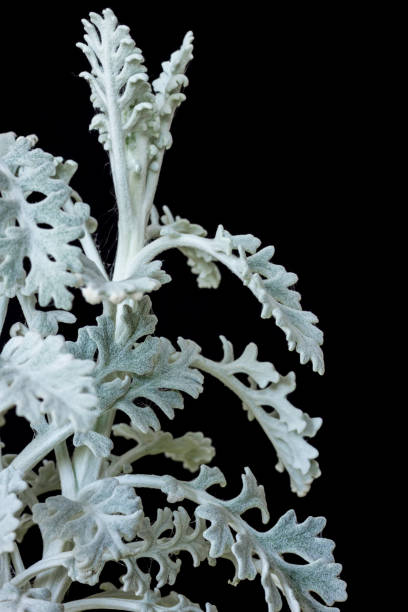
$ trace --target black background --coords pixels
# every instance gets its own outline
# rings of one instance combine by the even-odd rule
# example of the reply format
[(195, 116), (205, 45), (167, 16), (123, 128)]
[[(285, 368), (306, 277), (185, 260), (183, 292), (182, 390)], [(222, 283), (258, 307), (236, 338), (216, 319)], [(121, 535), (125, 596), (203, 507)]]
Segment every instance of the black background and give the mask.
[[(324, 535), (336, 541), (335, 559), (344, 565), (343, 577), (349, 582), (349, 602), (339, 605), (341, 610), (351, 610), (356, 576), (355, 537), (361, 526), (360, 505), (364, 492), (364, 454), (359, 427), (363, 410), (358, 371), (365, 359), (366, 349), (356, 335), (356, 300), (352, 296), (363, 267), (367, 204), (365, 197), (367, 132), (371, 111), (365, 91), (374, 60), (361, 40), (368, 25), (365, 17), (326, 8), (273, 7), (269, 15), (255, 3), (223, 13), (219, 5), (198, 4), (188, 9), (120, 2), (110, 2), (121, 23), (129, 25), (138, 46), (142, 48), (151, 78), (158, 76), (161, 62), (179, 47), (187, 29), (195, 33), (195, 57), (188, 69), (187, 99), (177, 112), (172, 130), (174, 144), (165, 159), (155, 205), (169, 205), (173, 212), (203, 225), (212, 236), (219, 222), (232, 233), (251, 233), (276, 247), (275, 261), (298, 274), (303, 307), (317, 314), (325, 337), (326, 375), (313, 374), (310, 364), (301, 367), (297, 353), (288, 353), (284, 336), (271, 320), (260, 320), (260, 303), (226, 270), (218, 290), (199, 290), (181, 254), (166, 254), (164, 266), (174, 280), (151, 297), (159, 322), (157, 333), (175, 341), (179, 335), (198, 341), (207, 357), (221, 358), (220, 333), (233, 342), (238, 355), (250, 340), (258, 343), (261, 359), (272, 361), (282, 374), (295, 370), (298, 388), (290, 399), (312, 416), (323, 416), (323, 426), (313, 442), (319, 450), (322, 474), (304, 499), (290, 494), (288, 475), (275, 472), (275, 452), (256, 423), (249, 423), (236, 398), (211, 379), (197, 402), (186, 398), (184, 413), (178, 412), (173, 424), (161, 419), (163, 428), (179, 433), (200, 430), (212, 438), (218, 452), (213, 462), (226, 473), (231, 498), (239, 491), (242, 469), (248, 464), (266, 491), (273, 523), (289, 508), (294, 508), (300, 521), (311, 515), (324, 515), (329, 520)], [(81, 2), (81, 6), (40, 5), (22, 10), (18, 4), (8, 6), (2, 16), (1, 65), (2, 82), (0, 132), (12, 130), (19, 135), (37, 134), (42, 149), (80, 163), (72, 183), (99, 221), (98, 241), (106, 261), (113, 263), (116, 219), (107, 156), (88, 127), (92, 114), (87, 83), (77, 75), (89, 65), (75, 43), (82, 39), (81, 18), (106, 6), (97, 2)], [(185, 576), (173, 587), (198, 602), (212, 601), (222, 610), (241, 610), (248, 601), (256, 611), (264, 609), (261, 585), (242, 582), (237, 588), (226, 585), (233, 572), (231, 563), (190, 571), (190, 559), (184, 558)], [(11, 453), (32, 436), (25, 424), (10, 418), (3, 437)], [(140, 461), (140, 471), (171, 472), (185, 479), (191, 476), (169, 463)], [(73, 307), (82, 324), (90, 324), (101, 309), (87, 307), (79, 294)], [(76, 335), (65, 325), (64, 331), (71, 339)], [(67, 599), (83, 592), (73, 588)], [(19, 314), (14, 310), (6, 324)]]

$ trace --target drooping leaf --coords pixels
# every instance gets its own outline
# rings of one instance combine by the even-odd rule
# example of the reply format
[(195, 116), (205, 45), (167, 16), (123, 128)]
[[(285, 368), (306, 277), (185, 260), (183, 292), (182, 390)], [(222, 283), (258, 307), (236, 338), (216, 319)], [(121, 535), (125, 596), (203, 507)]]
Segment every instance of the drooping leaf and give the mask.
[[(319, 417), (312, 418), (290, 403), (286, 397), (296, 389), (294, 372), (282, 377), (271, 363), (257, 361), (257, 346), (253, 343), (249, 344), (239, 358), (235, 359), (232, 344), (221, 336), (224, 352), (223, 359), (219, 362), (212, 361), (199, 355), (194, 363), (195, 366), (217, 378), (234, 392), (241, 400), (250, 420), (256, 419), (274, 446), (278, 457), (277, 471), (286, 470), (290, 476), (291, 490), (302, 497), (310, 490), (311, 482), (321, 474), (317, 461), (318, 451), (307, 442), (305, 438), (313, 437), (320, 428), (322, 421)], [(237, 375), (242, 373), (249, 376), (249, 386), (238, 379)]]
[[(214, 262), (214, 258), (209, 254), (201, 250), (190, 247), (182, 247), (179, 249), (187, 258), (187, 263), (190, 267), (192, 272), (197, 275), (197, 283), (200, 288), (218, 288), (221, 279), (221, 275), (218, 267)], [(178, 216), (174, 217), (168, 207), (164, 205), (163, 209), (164, 213), (161, 219), (164, 225), (160, 226), (156, 223), (156, 235), (167, 236), (171, 238), (178, 238), (184, 234), (192, 234), (198, 236), (207, 236), (207, 231), (199, 225), (190, 223), (187, 219), (183, 219)], [(153, 218), (157, 211), (153, 210), (152, 214)]]
[(224, 336), (220, 336), (223, 347), (224, 356), (221, 362), (223, 371), (230, 376), (240, 373), (246, 374), (254, 380), (260, 388), (264, 388), (271, 382), (277, 383), (281, 377), (271, 362), (261, 362), (257, 360), (258, 352), (258, 348), (255, 343), (248, 344), (241, 356), (235, 359), (233, 345)]
[(25, 335), (11, 338), (4, 347), (0, 357), (0, 412), (4, 412), (15, 405), (17, 414), (26, 418), (34, 425), (41, 422), (42, 415), (48, 414), (57, 426), (71, 421), (77, 431), (86, 431), (91, 428), (98, 414), (98, 404), (92, 374), (94, 363), (89, 360), (82, 360), (75, 358), (67, 351), (64, 339), (60, 336), (49, 336), (44, 339), (36, 332), (29, 331)]
[[(338, 576), (342, 566), (334, 562), (332, 553), (334, 542), (320, 536), (325, 524), (325, 519), (310, 517), (302, 523), (297, 523), (294, 511), (290, 510), (271, 528), (265, 532), (254, 529), (241, 516), (250, 508), (260, 508), (263, 522), (267, 522), (269, 516), (262, 487), (258, 486), (249, 468), (244, 469), (242, 493), (230, 500), (219, 499), (208, 493), (207, 489), (214, 484), (225, 484), (222, 474), (218, 469), (202, 466), (198, 477), (191, 481), (180, 481), (169, 476), (161, 477), (160, 487), (171, 502), (186, 498), (193, 499), (199, 504), (194, 515), (210, 523), (202, 535), (210, 544), (209, 558), (224, 557), (232, 561), (235, 567), (235, 575), (232, 583), (236, 584), (243, 579), (254, 579), (259, 572), (264, 589), (269, 612), (279, 612), (282, 608), (281, 593), (286, 597), (291, 610), (302, 610), (306, 612), (339, 612), (337, 608), (332, 608), (333, 602), (346, 600), (345, 583)], [(304, 560), (304, 564), (292, 563), (284, 558), (287, 553), (295, 554)], [(120, 481), (130, 482), (133, 477), (121, 476)], [(314, 596), (319, 596), (327, 605), (322, 604)]]
[[(64, 180), (56, 177), (56, 168), (59, 161), (38, 148), (33, 148), (36, 142), (36, 137), (10, 139), (10, 145), (0, 158), (0, 176), (1, 188), (0, 211), (0, 293), (12, 298), (19, 293), (24, 296), (38, 295), (39, 306), (46, 306), (53, 300), (57, 308), (70, 309), (73, 297), (66, 287), (77, 287), (76, 273), (81, 271), (81, 250), (70, 243), (84, 235), (85, 224), (89, 218), (89, 206), (81, 202), (71, 203), (72, 190)], [(26, 262), (29, 266), (28, 274), (25, 266)], [(30, 199), (35, 196), (34, 202)]]
[(122, 540), (131, 541), (135, 536), (142, 513), (140, 501), (132, 488), (121, 484), (113, 477), (96, 481), (81, 490), (75, 500), (69, 499), (61, 495), (48, 497), (45, 503), (36, 504), (33, 508), (33, 519), (39, 525), (44, 538), (48, 541), (57, 539), (74, 544), (74, 560), (68, 563), (68, 572), (72, 579), (89, 584), (96, 584), (104, 563), (108, 559), (119, 560), (126, 552), (126, 546)]
[[(212, 267), (216, 261), (223, 263), (244, 282), (262, 304), (262, 318), (274, 317), (277, 325), (284, 331), (288, 342), (289, 350), (297, 350), (302, 364), (311, 361), (314, 370), (322, 374), (324, 373), (323, 353), (320, 347), (323, 342), (323, 334), (316, 326), (318, 319), (313, 313), (302, 310), (300, 303), (300, 294), (291, 288), (298, 279), (296, 275), (288, 272), (280, 265), (271, 262), (275, 247), (269, 246), (258, 251), (260, 241), (250, 234), (233, 236), (220, 225), (213, 239), (205, 238), (205, 234), (183, 233), (180, 221), (175, 219), (167, 209), (161, 218), (163, 225), (153, 231), (168, 239), (161, 249), (174, 247), (183, 251), (189, 258), (194, 272), (198, 274), (199, 285), (203, 287), (217, 287), (219, 283), (219, 270)], [(185, 228), (195, 227), (186, 220), (183, 220)]]

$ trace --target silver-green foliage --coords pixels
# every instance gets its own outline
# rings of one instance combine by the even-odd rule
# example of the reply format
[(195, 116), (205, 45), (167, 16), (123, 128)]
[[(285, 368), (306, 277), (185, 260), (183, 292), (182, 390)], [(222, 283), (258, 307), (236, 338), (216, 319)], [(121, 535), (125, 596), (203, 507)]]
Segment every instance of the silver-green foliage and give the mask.
[[(117, 253), (112, 277), (108, 275), (91, 235), (97, 227), (88, 207), (68, 184), (77, 166), (38, 149), (36, 136), (17, 137), (12, 133), (0, 134), (0, 322), (3, 326), (10, 299), (18, 299), (25, 321), (14, 324), (0, 355), (0, 420), (13, 408), (30, 422), (36, 436), (18, 455), (0, 454), (0, 610), (52, 611), (97, 609), (194, 611), (202, 609), (179, 593), (161, 594), (161, 589), (174, 584), (181, 569), (180, 551), (188, 551), (195, 567), (205, 560), (212, 566), (219, 557), (231, 561), (236, 571), (231, 584), (260, 577), (269, 612), (281, 611), (283, 595), (292, 611), (328, 611), (335, 602), (345, 600), (345, 584), (337, 577), (341, 568), (332, 558), (333, 542), (320, 536), (326, 520), (310, 517), (300, 524), (291, 510), (266, 531), (255, 530), (242, 516), (248, 509), (259, 508), (264, 524), (270, 519), (265, 494), (248, 467), (244, 470), (242, 491), (234, 499), (220, 499), (207, 490), (226, 481), (219, 468), (206, 466), (216, 454), (210, 439), (195, 431), (176, 437), (161, 429), (161, 422), (183, 407), (185, 394), (195, 398), (203, 391), (204, 373), (215, 377), (238, 396), (250, 419), (256, 419), (275, 448), (278, 470), (288, 472), (292, 490), (302, 497), (320, 473), (316, 459), (318, 452), (308, 441), (320, 427), (321, 419), (304, 413), (287, 399), (296, 387), (294, 372), (282, 376), (270, 362), (259, 362), (257, 346), (251, 342), (237, 358), (231, 343), (221, 336), (224, 354), (220, 362), (204, 357), (197, 343), (179, 337), (177, 349), (167, 338), (155, 336), (156, 319), (149, 294), (171, 280), (157, 257), (171, 247), (182, 251), (201, 288), (217, 288), (222, 264), (235, 274), (262, 304), (262, 318), (273, 317), (285, 334), (290, 350), (297, 349), (302, 364), (311, 361), (314, 370), (323, 374), (322, 335), (314, 315), (301, 309), (299, 293), (292, 288), (298, 277), (273, 261), (274, 246), (260, 247), (260, 241), (250, 234), (232, 235), (220, 225), (212, 239), (201, 226), (174, 215), (165, 206), (161, 217), (153, 203), (164, 152), (172, 143), (170, 128), (175, 110), (185, 98), (182, 88), (189, 83), (184, 73), (192, 56), (192, 33), (186, 35), (181, 46), (163, 66), (163, 73), (150, 85), (142, 55), (125, 26), (119, 25), (110, 8), (84, 22), (86, 42), (78, 44), (90, 62), (90, 72), (82, 73), (91, 86), (91, 99), (96, 113), (91, 123), (109, 156), (119, 215)], [(58, 332), (59, 324), (76, 322), (71, 310), (74, 288), (79, 287), (88, 303), (104, 305), (95, 325), (79, 328), (77, 342), (66, 342)], [(141, 457), (161, 454), (199, 475), (191, 481), (137, 472), (134, 465)], [(107, 561), (118, 561), (125, 569), (120, 584), (102, 583), (99, 592), (81, 600), (63, 602), (71, 580), (95, 586)], [(39, 525), (44, 544), (44, 557), (25, 570), (19, 545), (32, 525)], [(143, 488), (159, 489), (171, 504), (189, 500), (197, 505), (192, 517), (183, 506), (158, 508), (155, 520), (148, 517), (143, 509)], [(129, 451), (114, 455), (112, 435), (131, 441)], [(139, 564), (142, 558), (157, 561), (158, 572), (148, 574)], [(305, 561), (301, 565), (285, 560), (285, 553), (295, 553)], [(72, 436), (74, 451), (70, 452), (66, 441)], [(43, 459), (53, 450), (56, 462)], [(206, 604), (206, 612), (216, 611), (214, 605)]]

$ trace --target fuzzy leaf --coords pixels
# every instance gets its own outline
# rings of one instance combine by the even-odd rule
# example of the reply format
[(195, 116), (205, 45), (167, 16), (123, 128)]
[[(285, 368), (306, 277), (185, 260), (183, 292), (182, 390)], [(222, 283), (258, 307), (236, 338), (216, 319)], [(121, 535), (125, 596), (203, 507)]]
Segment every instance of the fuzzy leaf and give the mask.
[(152, 410), (149, 406), (140, 406), (141, 400), (148, 400), (160, 408), (170, 419), (174, 418), (174, 410), (183, 408), (184, 402), (181, 392), (187, 393), (195, 398), (201, 393), (203, 377), (199, 371), (190, 367), (198, 353), (199, 348), (195, 343), (186, 341), (177, 353), (170, 341), (165, 338), (155, 338), (157, 351), (156, 355), (157, 359), (151, 372), (142, 376), (138, 375), (133, 376), (132, 382), (126, 394), (117, 404), (117, 408), (123, 411), (130, 417), (132, 426), (146, 433), (150, 427), (155, 430), (159, 428), (159, 423)]
[(85, 327), (86, 332), (98, 351), (97, 370), (102, 371), (104, 376), (115, 372), (119, 372), (143, 375), (152, 371), (156, 358), (158, 342), (156, 338), (148, 337), (143, 343), (137, 343), (137, 337), (133, 334), (123, 342), (117, 342), (115, 339), (115, 333), (114, 324), (111, 318), (103, 315), (97, 318), (97, 327)]
[[(323, 333), (315, 326), (319, 319), (312, 313), (301, 309), (300, 294), (291, 288), (298, 280), (295, 274), (287, 272), (282, 266), (271, 262), (275, 247), (270, 246), (257, 251), (260, 241), (250, 234), (233, 236), (219, 224), (214, 239), (205, 238), (203, 233), (199, 234), (185, 233), (181, 232), (181, 225), (177, 228), (177, 223), (167, 209), (161, 219), (164, 226), (154, 229), (155, 233), (167, 238), (168, 242), (166, 248), (171, 248), (173, 241), (175, 247), (183, 251), (189, 258), (194, 271), (199, 275), (199, 285), (203, 287), (217, 287), (219, 283), (219, 270), (212, 267), (217, 260), (224, 264), (243, 281), (262, 304), (262, 318), (274, 317), (277, 324), (285, 333), (288, 342), (289, 350), (297, 350), (302, 364), (311, 361), (314, 370), (322, 374), (324, 373), (323, 353), (320, 347), (323, 342)], [(194, 227), (187, 220), (183, 220), (184, 225)], [(238, 250), (238, 255), (233, 253)]]
[[(322, 424), (321, 418), (317, 417), (312, 418), (290, 403), (286, 397), (296, 389), (294, 372), (282, 377), (270, 363), (257, 361), (257, 348), (255, 344), (249, 344), (238, 359), (234, 359), (233, 345), (221, 336), (224, 352), (222, 362), (216, 362), (199, 356), (194, 363), (196, 367), (218, 378), (240, 398), (250, 420), (256, 419), (274, 446), (278, 457), (278, 463), (276, 467), (280, 472), (286, 469), (290, 477), (291, 490), (302, 497), (310, 490), (311, 482), (321, 474), (316, 459), (319, 452), (304, 439), (314, 436)], [(244, 372), (249, 378), (249, 386), (242, 383), (236, 375)], [(264, 407), (272, 408), (271, 412)]]
[(120, 578), (123, 585), (123, 591), (127, 593), (131, 593), (137, 596), (141, 596), (149, 590), (152, 578), (150, 572), (143, 572), (137, 562), (137, 557), (129, 557), (123, 560), (126, 567), (126, 574), (123, 574)]
[(185, 73), (187, 66), (193, 57), (192, 53), (193, 49), (193, 33), (188, 31), (184, 38), (180, 49), (172, 53), (170, 60), (162, 63), (163, 70), (159, 77), (153, 82), (153, 88), (155, 92), (155, 105), (160, 117), (160, 132), (158, 137), (154, 143), (158, 149), (164, 148), (168, 149), (172, 145), (172, 140), (169, 128), (176, 108), (185, 100), (185, 96), (180, 90), (188, 85), (188, 80), (184, 73)]
[[(281, 472), (286, 469), (290, 477), (292, 491), (299, 496), (304, 496), (309, 490), (313, 480), (321, 475), (318, 463), (315, 459), (319, 452), (304, 439), (315, 436), (323, 421), (318, 417), (310, 418), (307, 414), (294, 407), (287, 399), (287, 395), (295, 389), (295, 377), (293, 371), (285, 377), (281, 377), (278, 383), (272, 383), (265, 389), (260, 390), (255, 388), (248, 390), (243, 398), (245, 408), (248, 412), (249, 417), (257, 420), (274, 446), (279, 460), (276, 469)], [(263, 406), (274, 408), (272, 412), (266, 411)]]
[(234, 355), (233, 344), (227, 340), (224, 336), (220, 336), (223, 347), (224, 355), (221, 362), (223, 365), (222, 370), (230, 376), (239, 373), (243, 373), (249, 376), (262, 388), (266, 387), (269, 382), (278, 382), (280, 376), (271, 362), (261, 362), (257, 360), (258, 348), (255, 343), (248, 344), (241, 356), (235, 360)]
[[(326, 522), (322, 517), (315, 518), (310, 517), (302, 523), (297, 523), (295, 512), (291, 510), (281, 517), (274, 527), (265, 533), (256, 532), (253, 541), (261, 546), (267, 557), (262, 563), (262, 574), (263, 580), (269, 572), (277, 576), (290, 602), (292, 598), (297, 602), (301, 610), (316, 610), (316, 612), (328, 612), (339, 609), (330, 607), (335, 601), (342, 601), (346, 600), (345, 583), (337, 577), (342, 568), (340, 564), (334, 563), (332, 553), (334, 542), (319, 536)], [(296, 554), (308, 562), (304, 565), (289, 563), (282, 558), (283, 553)], [(314, 593), (318, 594), (329, 606), (322, 605), (314, 597)], [(272, 612), (280, 610), (279, 603), (277, 607), (270, 607)]]
[(7, 342), (0, 356), (0, 412), (4, 412), (15, 405), (17, 415), (26, 417), (32, 424), (40, 423), (42, 414), (50, 415), (57, 426), (71, 421), (77, 431), (86, 431), (91, 428), (98, 413), (96, 395), (92, 375), (94, 365), (92, 361), (75, 359), (67, 352), (64, 340), (61, 336), (50, 336), (43, 340), (37, 332), (27, 332), (26, 336), (17, 336)]
[[(202, 520), (197, 520), (195, 526), (191, 527), (191, 518), (183, 507), (179, 507), (175, 512), (167, 508), (157, 510), (157, 519), (153, 523), (147, 518), (140, 522), (137, 531), (137, 535), (142, 541), (138, 543), (138, 551), (132, 556), (124, 560), (128, 571), (121, 579), (125, 591), (135, 592), (138, 596), (150, 588), (150, 576), (142, 571), (138, 565), (138, 559), (149, 558), (156, 561), (160, 567), (156, 577), (157, 589), (167, 584), (173, 585), (180, 570), (181, 560), (171, 558), (181, 551), (186, 551), (191, 554), (195, 568), (208, 556), (209, 547), (203, 536), (205, 524)], [(162, 536), (168, 529), (172, 532), (170, 537)]]
[[(219, 469), (202, 466), (199, 477), (189, 482), (177, 480), (168, 476), (161, 478), (161, 491), (168, 495), (169, 502), (186, 498), (200, 501), (194, 515), (210, 523), (202, 535), (210, 544), (209, 558), (224, 557), (234, 563), (236, 571), (233, 584), (243, 579), (254, 579), (255, 573), (260, 573), (269, 612), (278, 612), (283, 607), (279, 590), (285, 595), (291, 610), (324, 612), (339, 611), (330, 607), (335, 601), (346, 600), (345, 583), (337, 577), (342, 567), (334, 562), (332, 554), (335, 542), (321, 537), (326, 519), (310, 517), (302, 523), (297, 523), (294, 511), (289, 511), (268, 531), (262, 532), (252, 528), (241, 516), (250, 508), (258, 507), (262, 512), (264, 523), (269, 518), (262, 486), (258, 486), (250, 470), (246, 467), (241, 494), (231, 500), (221, 500), (205, 492), (208, 487), (221, 481)], [(296, 554), (304, 560), (305, 564), (287, 562), (283, 556), (287, 553)], [(314, 594), (322, 598), (327, 606), (316, 600)]]
[(68, 571), (72, 579), (89, 584), (96, 584), (104, 563), (108, 558), (118, 560), (127, 551), (122, 539), (129, 541), (135, 537), (138, 522), (142, 514), (140, 501), (131, 487), (121, 484), (114, 478), (97, 480), (80, 491), (76, 500), (72, 500), (60, 495), (47, 498), (46, 503), (36, 504), (33, 508), (33, 519), (39, 525), (44, 538), (51, 541), (55, 539), (74, 542), (74, 564), (69, 564)]
[(183, 462), (183, 467), (193, 472), (199, 469), (200, 465), (211, 461), (215, 454), (215, 450), (209, 438), (205, 438), (201, 432), (188, 432), (182, 436), (174, 439), (172, 434), (168, 432), (158, 431), (149, 431), (145, 433), (128, 425), (122, 423), (113, 426), (113, 431), (114, 435), (134, 440), (138, 442), (138, 450), (145, 455), (153, 455), (163, 453), (170, 459)]
[(25, 335), (29, 329), (32, 331), (37, 331), (44, 338), (50, 335), (57, 335), (60, 323), (71, 324), (76, 322), (76, 318), (73, 313), (62, 310), (50, 310), (44, 311), (38, 308), (37, 300), (35, 295), (27, 296), (23, 296), (19, 293), (18, 298), (28, 326), (24, 325), (20, 322), (15, 323), (10, 329), (10, 336), (13, 337), (17, 335)]
[(84, 446), (88, 447), (91, 451), (96, 457), (109, 457), (110, 454), (113, 447), (113, 443), (110, 439), (105, 436), (94, 431), (82, 433), (78, 432), (74, 434), (73, 443), (76, 447)]
[(106, 149), (111, 149), (111, 138), (119, 115), (123, 137), (132, 133), (137, 126), (141, 131), (143, 124), (152, 120), (154, 99), (148, 79), (141, 50), (137, 48), (129, 33), (129, 27), (119, 24), (116, 17), (111, 9), (105, 9), (101, 15), (90, 13), (90, 21), (82, 20), (86, 32), (85, 43), (76, 44), (85, 54), (90, 63), (91, 71), (81, 73), (91, 87), (91, 100), (98, 113), (93, 119), (90, 128), (99, 130), (99, 139)]
[(29, 588), (25, 592), (9, 582), (0, 589), (0, 610), (6, 612), (63, 612), (64, 608), (63, 604), (51, 602), (51, 591), (47, 588)]
[[(187, 258), (187, 262), (193, 274), (197, 275), (197, 283), (200, 288), (217, 288), (221, 280), (221, 275), (218, 267), (214, 262), (214, 257), (206, 252), (190, 247), (180, 247), (179, 249)], [(171, 238), (178, 238), (184, 234), (191, 234), (203, 237), (207, 235), (207, 231), (199, 225), (190, 223), (187, 219), (183, 219), (178, 216), (174, 217), (169, 208), (165, 205), (163, 208), (164, 213), (161, 217), (162, 226), (158, 226), (158, 234), (162, 236), (168, 236)], [(154, 215), (155, 211), (151, 213)]]
[(223, 555), (233, 545), (234, 541), (228, 522), (228, 516), (223, 508), (210, 504), (200, 505), (196, 511), (196, 515), (201, 518), (210, 521), (211, 525), (204, 533), (204, 537), (211, 543), (210, 552), (211, 557), (217, 558)]
[(14, 548), (14, 542), (16, 538), (16, 530), (18, 529), (20, 521), (16, 516), (23, 507), (22, 503), (19, 499), (16, 494), (25, 490), (27, 485), (22, 479), (19, 473), (11, 468), (0, 471), (0, 555), (5, 552), (12, 552)]
[(30, 486), (22, 495), (22, 499), (30, 505), (30, 506), (37, 502), (37, 497), (45, 493), (53, 490), (57, 490), (61, 488), (59, 473), (54, 462), (54, 461), (44, 459), (38, 470), (38, 473), (31, 471), (26, 472), (24, 476), (26, 481)]
[(67, 342), (68, 350), (76, 357), (84, 359), (94, 359), (97, 351), (97, 356), (94, 374), (101, 410), (106, 410), (110, 407), (120, 398), (125, 396), (134, 375), (138, 374), (141, 376), (153, 370), (158, 359), (158, 353), (160, 346), (160, 339), (149, 336), (142, 342), (138, 342), (142, 337), (154, 331), (156, 319), (150, 312), (150, 299), (146, 296), (136, 306), (134, 310), (125, 305), (122, 315), (121, 333), (116, 337), (113, 321), (108, 317), (103, 315), (97, 318), (97, 326), (89, 326), (79, 329), (77, 342)]
[(108, 300), (116, 305), (127, 299), (140, 300), (143, 294), (159, 289), (165, 283), (170, 282), (171, 278), (168, 274), (161, 270), (161, 262), (155, 261), (140, 267), (128, 279), (117, 281), (113, 281), (107, 280), (93, 262), (83, 257), (83, 270), (79, 277), (81, 283), (86, 285), (81, 289), (84, 297), (89, 303), (94, 304), (100, 303), (104, 300)]
[[(56, 308), (71, 309), (72, 295), (67, 288), (77, 286), (76, 273), (81, 271), (81, 250), (69, 243), (83, 236), (86, 222), (89, 218), (89, 207), (81, 202), (71, 203), (72, 190), (67, 183), (55, 176), (58, 160), (40, 149), (31, 149), (37, 141), (35, 137), (19, 137), (0, 158), (0, 178), (1, 186), (0, 213), (0, 293), (12, 298), (20, 292), (24, 296), (30, 296), (37, 292), (40, 306), (46, 306), (53, 300)], [(28, 274), (24, 267), (25, 262), (29, 262), (30, 268)], [(34, 202), (28, 199), (32, 196), (38, 196)]]

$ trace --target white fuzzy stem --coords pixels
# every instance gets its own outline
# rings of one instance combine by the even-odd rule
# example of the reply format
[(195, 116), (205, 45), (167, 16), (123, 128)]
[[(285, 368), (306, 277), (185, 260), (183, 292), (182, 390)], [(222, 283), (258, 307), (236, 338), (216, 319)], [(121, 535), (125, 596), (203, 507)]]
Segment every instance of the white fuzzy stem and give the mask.
[(167, 236), (160, 237), (147, 244), (135, 257), (130, 263), (128, 270), (131, 275), (139, 266), (152, 260), (160, 253), (173, 248), (178, 248), (187, 247), (197, 249), (207, 253), (225, 265), (235, 273), (237, 272), (231, 264), (232, 260), (235, 263), (239, 262), (239, 258), (234, 255), (227, 255), (221, 251), (217, 250), (214, 245), (214, 240), (190, 234), (182, 234), (175, 238)]
[(117, 611), (145, 612), (147, 610), (146, 603), (142, 601), (140, 602), (130, 600), (126, 601), (117, 597), (92, 597), (65, 603), (64, 604), (64, 612), (79, 612), (87, 610), (107, 609)]
[(19, 549), (18, 545), (15, 541), (13, 550), (10, 554), (11, 558), (16, 574), (25, 571), (25, 568)]
[(73, 424), (67, 424), (59, 428), (53, 429), (51, 427), (44, 433), (39, 435), (35, 438), (20, 452), (7, 469), (16, 470), (23, 473), (31, 469), (36, 465), (51, 451), (61, 442), (69, 437), (73, 433), (74, 429)]
[(1, 297), (0, 298), (0, 334), (2, 330), (4, 325), (4, 324), (8, 308), (9, 298), (3, 296)]
[(54, 556), (43, 559), (37, 562), (26, 569), (14, 577), (10, 582), (16, 586), (22, 585), (26, 582), (37, 576), (41, 572), (48, 570), (52, 568), (61, 566), (62, 562), (72, 557), (73, 555), (72, 551), (68, 551)]
[(105, 477), (112, 477), (120, 474), (123, 465), (130, 464), (147, 455), (152, 454), (150, 451), (155, 444), (141, 444), (136, 447), (131, 449), (125, 453), (115, 459), (109, 467), (106, 472)]
[(57, 462), (57, 465), (60, 477), (62, 495), (71, 499), (75, 499), (77, 490), (77, 485), (72, 465), (72, 463), (68, 451), (65, 439), (55, 447), (55, 454)]

